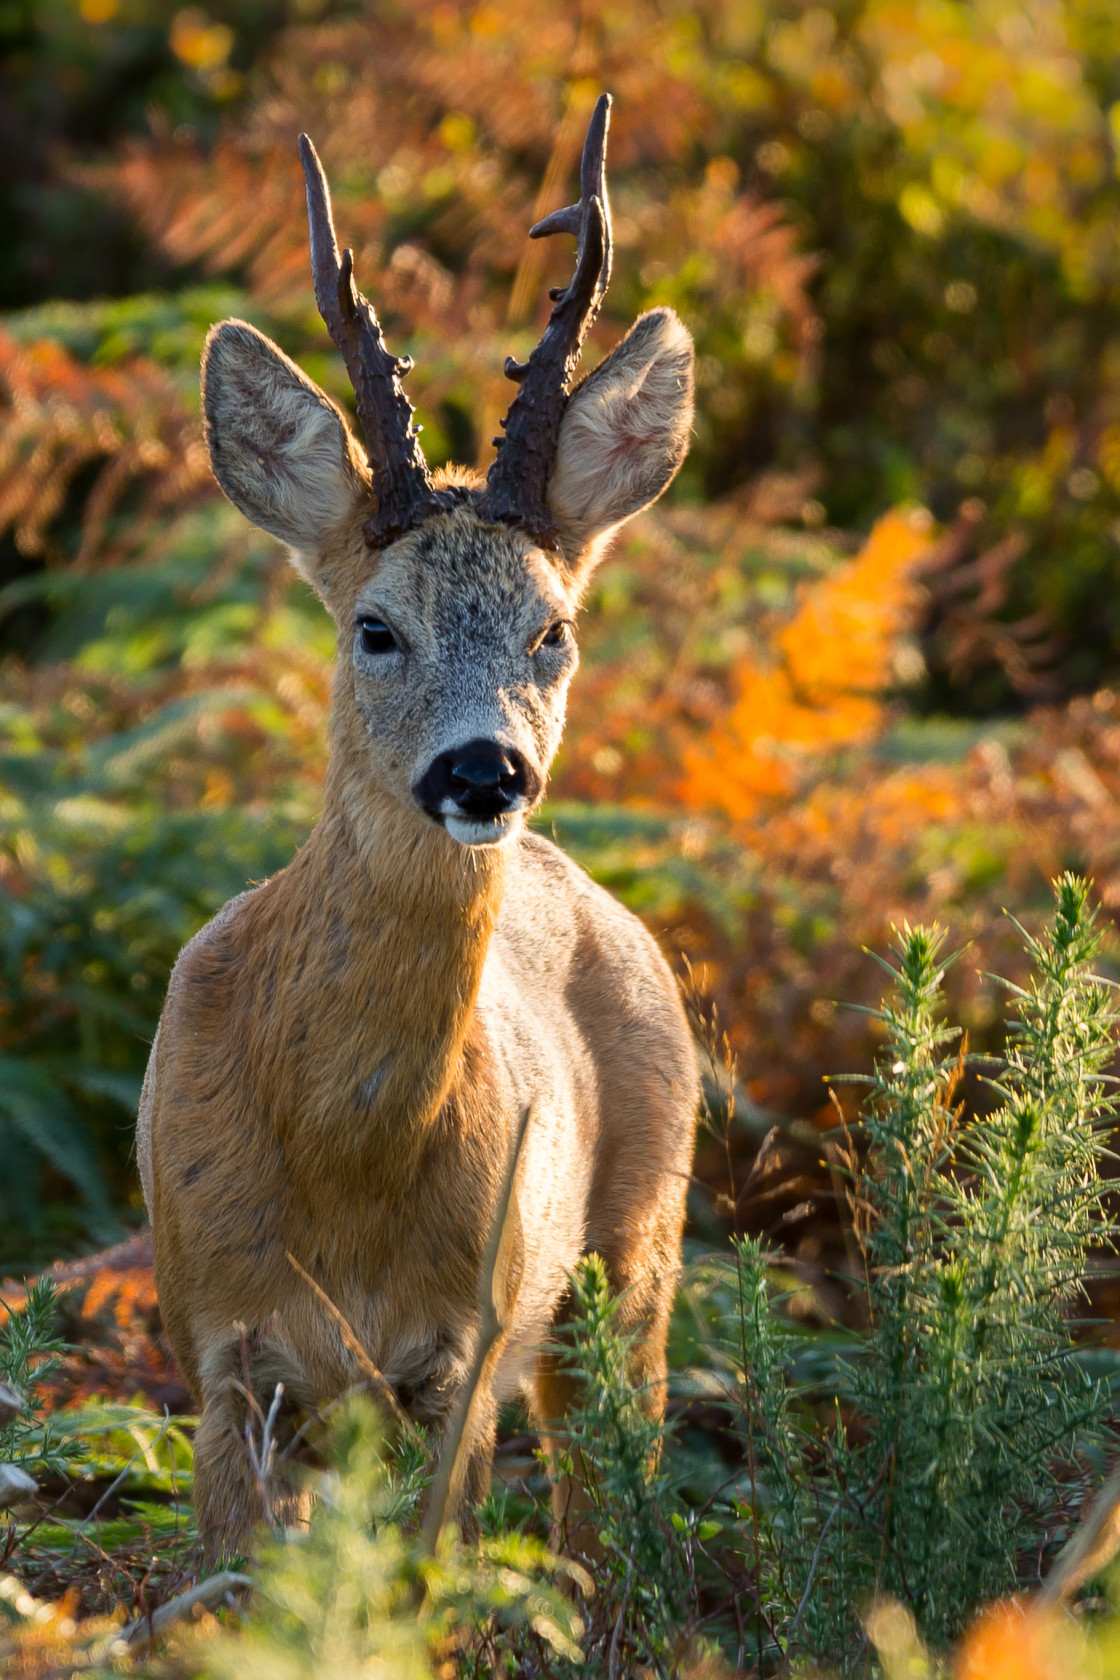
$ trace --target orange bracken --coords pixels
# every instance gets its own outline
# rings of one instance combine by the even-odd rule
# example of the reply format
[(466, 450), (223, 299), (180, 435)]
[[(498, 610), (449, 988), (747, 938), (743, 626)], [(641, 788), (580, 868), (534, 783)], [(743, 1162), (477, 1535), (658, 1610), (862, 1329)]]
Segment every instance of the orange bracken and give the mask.
[(1033, 1609), (1018, 1599), (1007, 1599), (989, 1606), (983, 1611), (962, 1642), (954, 1667), (954, 1680), (1088, 1680), (1088, 1674), (1079, 1659), (1081, 1642), (1071, 1622), (1063, 1614)]

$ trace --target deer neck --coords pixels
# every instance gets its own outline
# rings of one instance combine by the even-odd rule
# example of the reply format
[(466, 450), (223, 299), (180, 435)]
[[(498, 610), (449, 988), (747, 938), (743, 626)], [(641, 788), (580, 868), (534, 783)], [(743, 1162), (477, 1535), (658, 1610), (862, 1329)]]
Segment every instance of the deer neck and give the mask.
[(325, 792), (324, 814), (304, 854), (310, 867), (304, 891), (310, 893), (329, 979), (330, 1015), (339, 1028), (341, 1096), (348, 1102), (356, 1148), (363, 1135), (384, 1140), (386, 1135), (419, 1137), (440, 1112), (459, 1072), (508, 866), (507, 847), (470, 849), (457, 845), (435, 822), (369, 785), (368, 771), (342, 753), (332, 755)]

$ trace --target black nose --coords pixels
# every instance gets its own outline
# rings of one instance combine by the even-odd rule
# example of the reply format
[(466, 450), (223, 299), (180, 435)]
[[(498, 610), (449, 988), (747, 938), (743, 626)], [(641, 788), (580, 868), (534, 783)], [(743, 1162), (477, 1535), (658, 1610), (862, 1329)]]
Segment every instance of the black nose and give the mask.
[(491, 740), (476, 739), (437, 756), (414, 789), (415, 797), (428, 813), (438, 818), (454, 813), (481, 820), (491, 820), (532, 801), (539, 791), (540, 782), (525, 758), (516, 749)]
[(449, 768), (451, 782), (457, 787), (479, 790), (501, 787), (513, 784), (517, 776), (516, 769), (507, 751), (499, 750), (498, 752), (478, 751), (453, 759)]

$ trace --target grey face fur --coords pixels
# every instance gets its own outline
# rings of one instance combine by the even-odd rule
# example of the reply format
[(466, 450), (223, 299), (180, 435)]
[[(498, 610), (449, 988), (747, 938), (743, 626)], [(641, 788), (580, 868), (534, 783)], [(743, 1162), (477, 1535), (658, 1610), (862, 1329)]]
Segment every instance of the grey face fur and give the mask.
[[(571, 623), (576, 603), (557, 566), (519, 532), (483, 524), (466, 508), (435, 518), (385, 551), (357, 597), (349, 641), (356, 705), (367, 726), (372, 772), (377, 782), (402, 801), (415, 800), (459, 842), (470, 845), (499, 843), (514, 836), (539, 798), (562, 731), (567, 689), (578, 659)], [(474, 744), (492, 743), (524, 771), (505, 811), (481, 818), (464, 813), (449, 792), (425, 798), (433, 764)], [(364, 628), (372, 621), (386, 628), (370, 650)]]
[(559, 536), (557, 550), (544, 553), (522, 530), (481, 520), (471, 504), (479, 480), (459, 474), (463, 502), (449, 512), (435, 514), (391, 546), (372, 552), (361, 534), (377, 485), (339, 410), (275, 345), (246, 323), (227, 321), (210, 333), (203, 364), (203, 407), (213, 470), (226, 494), (250, 519), (288, 544), (296, 568), (320, 593), (338, 623), (340, 668), (333, 729), (345, 731), (351, 749), (363, 724), (370, 783), (433, 820), (466, 846), (512, 839), (539, 798), (561, 735), (568, 683), (578, 661), (571, 624), (590, 574), (617, 528), (664, 491), (684, 457), (692, 418), (693, 350), (687, 330), (670, 310), (645, 314), (566, 401), (548, 493)]

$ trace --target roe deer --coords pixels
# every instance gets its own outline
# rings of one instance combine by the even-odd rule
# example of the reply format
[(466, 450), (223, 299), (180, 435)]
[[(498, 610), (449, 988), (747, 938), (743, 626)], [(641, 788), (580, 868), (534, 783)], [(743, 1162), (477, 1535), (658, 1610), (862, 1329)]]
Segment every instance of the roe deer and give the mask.
[(543, 1430), (564, 1416), (572, 1388), (548, 1350), (550, 1329), (564, 1318), (567, 1274), (587, 1251), (602, 1254), (639, 1348), (635, 1376), (663, 1404), (666, 1326), (676, 1275), (698, 1095), (694, 1053), (675, 981), (648, 932), (524, 821), (541, 800), (577, 658), (572, 626), (584, 588), (612, 533), (666, 489), (685, 455), (692, 415), (693, 349), (687, 330), (669, 309), (647, 312), (588, 378), (571, 385), (612, 267), (604, 162), (610, 99), (603, 95), (592, 117), (582, 161), (580, 201), (531, 230), (577, 234), (576, 269), (527, 365), (505, 365), (518, 386), (488, 478), (460, 469), (428, 473), (398, 376), (409, 367), (386, 351), (375, 311), (353, 284), (351, 253), (338, 254), (326, 181), (311, 143), (301, 136), (316, 300), (353, 383), (367, 450), (360, 450), (337, 407), (271, 342), (246, 323), (226, 320), (210, 333), (203, 361), (204, 424), (214, 473), (227, 496), (253, 522), (283, 541), (336, 620), (339, 636), (322, 819), (288, 868), (229, 903), (184, 949), (173, 972), (141, 1099), (137, 1147), (166, 1330), (202, 1413), (195, 1446), (197, 1520), (209, 1557), (244, 1549), (260, 1511), (243, 1442), (242, 1351), (265, 1398), (280, 1379), (292, 1412), (321, 1405), (361, 1378), (353, 1347), (289, 1253), (340, 1311), (407, 1411), (420, 1420), (444, 1419), (473, 1355), (479, 1265), (522, 1114), (532, 1111), (517, 1170), (516, 1292), (509, 1329), (473, 1440), (466, 1491), (478, 1497), (487, 1485), (496, 1403), (522, 1387)]

